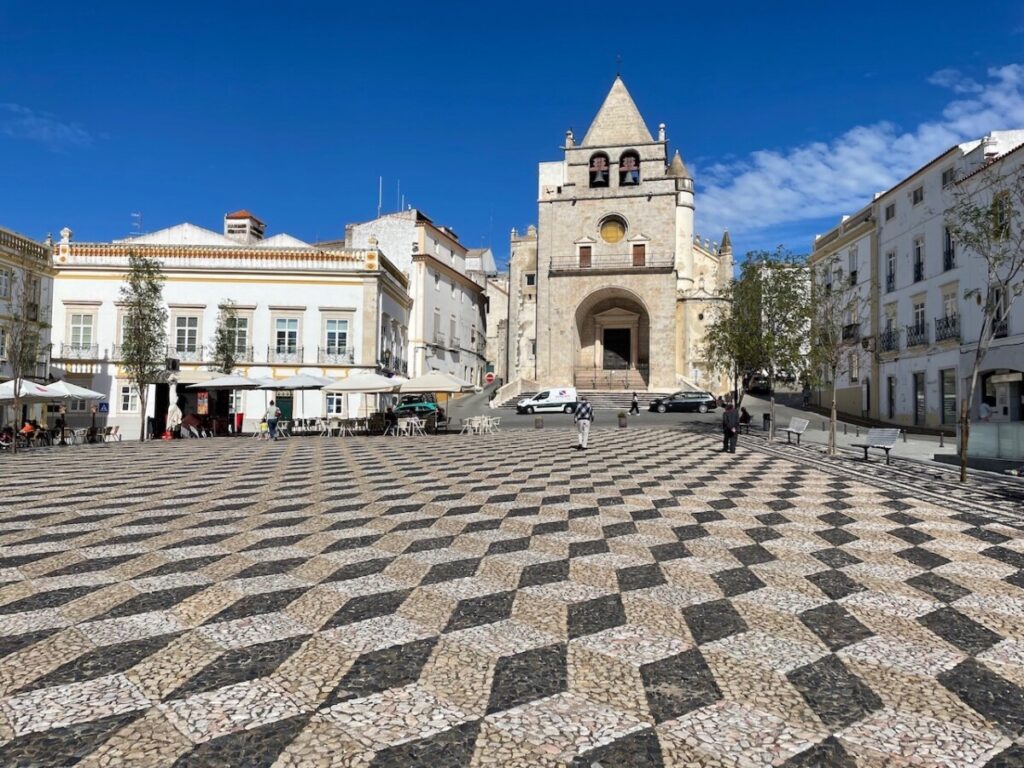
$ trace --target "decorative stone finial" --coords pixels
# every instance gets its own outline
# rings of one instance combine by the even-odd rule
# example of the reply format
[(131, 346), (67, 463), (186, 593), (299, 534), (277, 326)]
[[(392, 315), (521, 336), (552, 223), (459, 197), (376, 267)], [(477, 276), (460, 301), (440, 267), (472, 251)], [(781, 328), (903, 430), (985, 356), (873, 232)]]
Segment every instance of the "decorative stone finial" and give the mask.
[(574, 134), (571, 128), (566, 131), (565, 146), (568, 147), (574, 147)]
[(663, 143), (666, 139), (666, 126), (664, 122), (659, 123), (658, 130), (658, 141)]
[(73, 233), (71, 229), (67, 227), (65, 227), (60, 230), (61, 241), (60, 239), (61, 244), (70, 244), (72, 237)]

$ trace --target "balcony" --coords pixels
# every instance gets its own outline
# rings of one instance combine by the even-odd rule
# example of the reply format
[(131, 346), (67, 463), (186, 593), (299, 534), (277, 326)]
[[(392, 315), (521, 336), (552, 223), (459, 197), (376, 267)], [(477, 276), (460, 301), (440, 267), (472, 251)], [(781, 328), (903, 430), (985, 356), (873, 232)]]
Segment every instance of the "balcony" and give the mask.
[(883, 352), (894, 352), (899, 350), (899, 339), (898, 332), (894, 329), (881, 331), (878, 338), (879, 350)]
[(62, 343), (60, 347), (60, 358), (66, 360), (96, 360), (100, 358), (99, 346), (96, 344), (66, 344)]
[(444, 333), (435, 329), (433, 337), (433, 342), (435, 346), (446, 347), (446, 337)]
[(860, 325), (857, 323), (843, 325), (842, 332), (842, 341), (847, 342), (856, 342), (860, 340)]
[(580, 256), (553, 259), (550, 268), (551, 273), (623, 272), (648, 271), (670, 271), (675, 265), (675, 254), (671, 252), (661, 253), (645, 252), (642, 258), (631, 253), (593, 254), (586, 260)]
[(294, 346), (281, 345), (276, 347), (268, 347), (268, 363), (275, 364), (289, 364), (295, 365), (303, 363), (303, 348)]
[(254, 363), (254, 347), (236, 347), (235, 354), (235, 361), (238, 363)]
[(924, 266), (923, 262), (915, 262), (913, 265), (913, 278), (914, 282), (919, 282), (924, 280)]
[(317, 361), (321, 364), (344, 365), (350, 365), (354, 364), (355, 351), (353, 347), (349, 347), (333, 345), (329, 345), (326, 347), (319, 347), (318, 352)]
[(947, 340), (959, 340), (960, 336), (960, 320), (959, 315), (953, 315), (934, 319), (936, 342)]
[(195, 344), (170, 344), (167, 349), (166, 357), (176, 359), (180, 362), (203, 362), (203, 346)]
[(888, 273), (886, 276), (886, 292), (894, 292), (896, 283), (896, 278), (894, 273)]
[(923, 324), (917, 325), (910, 325), (906, 326), (907, 347), (910, 348), (920, 346), (925, 346), (929, 343), (927, 330), (927, 326)]
[(956, 259), (955, 252), (952, 248), (944, 250), (943, 255), (943, 271), (949, 271), (956, 268)]
[(993, 330), (993, 338), (1005, 338), (1008, 334), (1008, 320), (1005, 318), (999, 321), (993, 320), (992, 324)]
[(461, 347), (461, 337), (458, 335), (452, 335), (450, 347), (455, 350), (459, 350)]

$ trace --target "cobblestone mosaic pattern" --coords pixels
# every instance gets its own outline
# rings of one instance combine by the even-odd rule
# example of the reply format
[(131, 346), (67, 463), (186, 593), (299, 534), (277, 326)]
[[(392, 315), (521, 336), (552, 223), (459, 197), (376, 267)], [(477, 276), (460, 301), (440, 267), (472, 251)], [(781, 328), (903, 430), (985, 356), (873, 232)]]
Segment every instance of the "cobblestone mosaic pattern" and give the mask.
[(716, 453), (720, 441), (703, 431), (598, 429), (587, 452), (575, 452), (572, 434), (555, 430), (427, 439), (294, 439), (286, 443), (216, 440), (83, 450), (71, 474), (66, 454), (50, 453), (3, 461), (9, 494), (0, 508), (0, 766), (288, 766), (633, 768), (699, 766), (964, 766), (1021, 766), (1024, 759), (1024, 530), (1004, 515), (918, 493), (911, 483), (865, 481), (743, 442), (735, 455)]

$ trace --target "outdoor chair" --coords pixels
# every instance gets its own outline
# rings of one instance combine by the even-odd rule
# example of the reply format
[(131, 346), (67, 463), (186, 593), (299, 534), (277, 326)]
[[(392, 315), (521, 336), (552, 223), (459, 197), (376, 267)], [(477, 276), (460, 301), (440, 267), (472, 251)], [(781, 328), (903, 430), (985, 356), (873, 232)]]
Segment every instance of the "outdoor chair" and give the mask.
[(289, 439), (292, 435), (291, 429), (292, 423), (291, 421), (279, 421), (276, 430), (276, 435), (278, 439)]
[(476, 434), (479, 428), (479, 417), (461, 418), (461, 425), (460, 434)]
[(425, 436), (425, 429), (424, 431), (425, 422), (419, 418), (413, 418), (408, 421), (407, 426), (407, 434), (410, 436), (414, 435)]
[(13, 445), (13, 440), (5, 434), (1, 434), (0, 437), (0, 451), (10, 451)]
[(399, 421), (388, 423), (384, 431), (384, 436), (395, 436), (399, 435), (402, 428), (402, 423), (400, 419)]
[(87, 441), (89, 431), (86, 428), (74, 429), (74, 443), (77, 444), (84, 445)]

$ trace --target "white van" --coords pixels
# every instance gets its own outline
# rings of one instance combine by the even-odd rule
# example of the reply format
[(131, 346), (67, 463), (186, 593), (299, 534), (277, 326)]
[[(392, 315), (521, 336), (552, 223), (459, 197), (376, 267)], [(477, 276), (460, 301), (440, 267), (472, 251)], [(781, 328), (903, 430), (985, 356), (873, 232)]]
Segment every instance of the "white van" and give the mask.
[(518, 413), (532, 414), (536, 412), (556, 412), (573, 413), (578, 405), (576, 388), (545, 389), (532, 397), (524, 399), (518, 402), (516, 407)]

